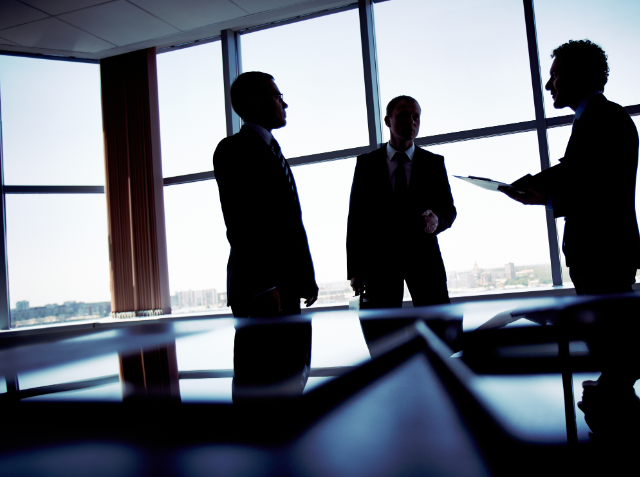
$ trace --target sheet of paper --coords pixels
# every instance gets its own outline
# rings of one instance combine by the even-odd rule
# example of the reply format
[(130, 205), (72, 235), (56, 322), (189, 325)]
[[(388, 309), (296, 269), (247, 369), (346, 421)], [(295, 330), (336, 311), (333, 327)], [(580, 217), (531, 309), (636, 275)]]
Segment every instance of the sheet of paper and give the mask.
[(498, 191), (498, 187), (502, 186), (510, 188), (513, 187), (509, 184), (495, 181), (489, 179), (476, 177), (472, 176), (468, 177), (456, 176), (452, 176), (469, 183), (487, 190)]

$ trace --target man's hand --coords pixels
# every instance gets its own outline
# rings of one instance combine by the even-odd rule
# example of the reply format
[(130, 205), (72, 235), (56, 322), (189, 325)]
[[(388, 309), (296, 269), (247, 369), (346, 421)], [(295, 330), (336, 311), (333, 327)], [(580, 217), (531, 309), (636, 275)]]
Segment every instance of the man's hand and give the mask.
[(427, 210), (421, 215), (425, 218), (426, 222), (425, 232), (430, 234), (435, 232), (438, 226), (438, 219), (437, 215), (430, 210)]
[(355, 297), (361, 295), (364, 290), (364, 279), (360, 277), (355, 277), (351, 279), (350, 283), (352, 288), (355, 293)]
[(547, 193), (539, 189), (529, 187), (524, 190), (523, 193), (515, 189), (501, 186), (497, 189), (512, 199), (526, 205), (547, 205), (548, 199)]
[(315, 290), (310, 296), (304, 297), (305, 299), (305, 303), (306, 307), (310, 307), (311, 306), (317, 301), (318, 295), (318, 289), (319, 291), (317, 284), (314, 284)]
[(282, 313), (282, 307), (279, 293), (275, 287), (274, 289), (260, 294), (253, 298), (251, 316), (276, 316)]

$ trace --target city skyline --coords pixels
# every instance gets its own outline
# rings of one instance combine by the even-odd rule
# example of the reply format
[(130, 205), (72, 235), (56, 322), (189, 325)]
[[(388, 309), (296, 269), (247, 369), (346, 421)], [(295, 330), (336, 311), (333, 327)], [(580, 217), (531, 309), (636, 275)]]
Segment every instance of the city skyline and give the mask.
[[(199, 290), (192, 289), (176, 291), (171, 294), (171, 304), (175, 309), (201, 306), (208, 307), (226, 307), (226, 290), (219, 291), (215, 288), (207, 288)], [(512, 279), (523, 271), (532, 272), (536, 269), (547, 268), (545, 264), (519, 265), (509, 262), (501, 267), (480, 267), (475, 261), (472, 267), (461, 270), (446, 270), (448, 284), (455, 273), (457, 279), (466, 274), (479, 275), (480, 273), (503, 272), (504, 277), (497, 276), (498, 279)], [(325, 296), (353, 293), (347, 280), (338, 280), (340, 281), (322, 282), (318, 283), (320, 289), (319, 302)], [(49, 303), (44, 305), (32, 306), (30, 300), (18, 300), (11, 312), (40, 308), (48, 308), (74, 305), (74, 304), (88, 306), (92, 304), (81, 301), (63, 301), (61, 306), (57, 303)], [(508, 266), (513, 267), (513, 276), (508, 276), (504, 269)], [(92, 302), (99, 305), (110, 304), (110, 301)], [(550, 281), (550, 269), (547, 273)], [(521, 271), (515, 271), (516, 267)]]

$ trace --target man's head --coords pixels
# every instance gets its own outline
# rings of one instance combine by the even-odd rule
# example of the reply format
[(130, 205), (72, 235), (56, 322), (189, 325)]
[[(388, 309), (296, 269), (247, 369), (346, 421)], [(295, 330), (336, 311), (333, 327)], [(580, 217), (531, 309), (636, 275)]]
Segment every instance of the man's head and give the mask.
[(285, 110), (288, 106), (284, 101), (280, 92), (271, 75), (260, 72), (247, 72), (239, 75), (233, 83), (230, 89), (231, 102), (234, 110), (244, 121), (253, 122), (269, 130), (280, 128), (286, 125), (286, 114)]
[(605, 52), (596, 44), (588, 40), (575, 41), (571, 40), (554, 50), (551, 56), (554, 60), (550, 72), (550, 78), (546, 85), (546, 89), (550, 91), (554, 100), (554, 107), (558, 109), (568, 106), (575, 110), (583, 98), (593, 91), (603, 91), (608, 79), (609, 69)]
[(391, 144), (394, 148), (401, 145), (409, 147), (419, 132), (421, 108), (416, 100), (409, 96), (398, 96), (389, 102), (386, 109), (385, 124), (390, 128)]

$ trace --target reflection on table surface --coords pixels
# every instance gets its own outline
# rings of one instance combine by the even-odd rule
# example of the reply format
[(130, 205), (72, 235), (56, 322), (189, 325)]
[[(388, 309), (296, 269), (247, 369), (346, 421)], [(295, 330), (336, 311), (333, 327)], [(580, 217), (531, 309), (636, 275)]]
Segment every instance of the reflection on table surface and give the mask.
[[(316, 312), (282, 319), (183, 318), (179, 320), (149, 320), (122, 324), (106, 330), (104, 325), (88, 331), (38, 335), (35, 339), (5, 337), (0, 346), (0, 369), (5, 378), (2, 382), (3, 398), (31, 402), (113, 402), (151, 400), (188, 404), (229, 404), (245, 406), (260, 401), (298, 399), (342, 376), (347, 380), (350, 372), (393, 348), (389, 335), (400, 341), (415, 320), (424, 320), (450, 350), (450, 360), (464, 361), (460, 337), (478, 330), (516, 328), (541, 328), (553, 314), (569, 306), (589, 304), (591, 299), (573, 297), (501, 300), (401, 310)], [(560, 372), (522, 372), (505, 374), (476, 372), (470, 385), (480, 401), (508, 433), (522, 441), (557, 444), (567, 442), (562, 380)], [(500, 352), (507, 356), (557, 356), (557, 346), (530, 348), (519, 346), (503, 347)], [(593, 370), (573, 373), (574, 395), (580, 400), (583, 381), (597, 379), (599, 373)], [(589, 440), (589, 430), (582, 413), (578, 413), (577, 425), (579, 441)], [(571, 341), (571, 356), (589, 354), (584, 341)]]

